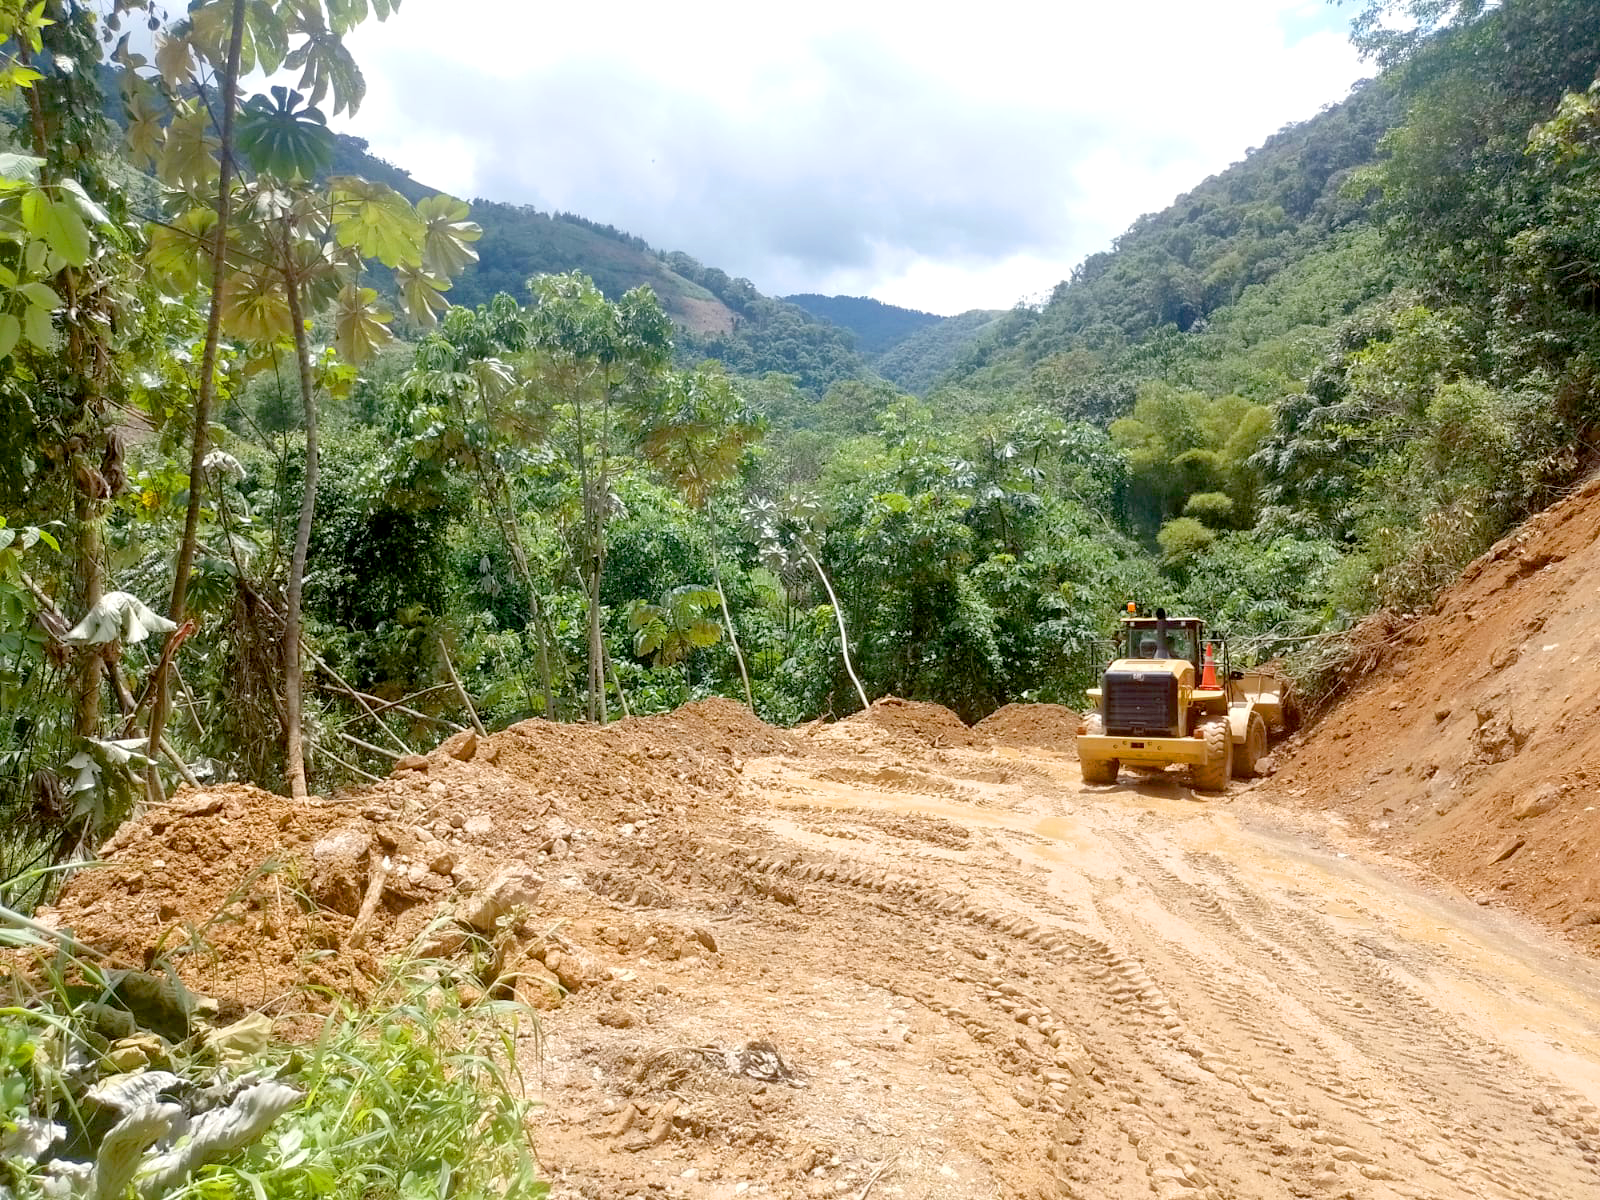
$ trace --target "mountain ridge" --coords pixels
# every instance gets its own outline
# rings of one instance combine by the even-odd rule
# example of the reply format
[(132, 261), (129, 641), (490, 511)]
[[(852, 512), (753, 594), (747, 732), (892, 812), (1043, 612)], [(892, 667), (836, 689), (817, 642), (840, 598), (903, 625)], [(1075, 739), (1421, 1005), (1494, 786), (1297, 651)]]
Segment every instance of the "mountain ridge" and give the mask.
[[(985, 387), (1026, 383), (1037, 395), (1068, 398), (1048, 375), (1060, 375), (1062, 354), (1092, 355), (1088, 376), (1125, 367), (1170, 336), (1202, 333), (1255, 287), (1280, 277), (1343, 231), (1367, 225), (1366, 201), (1345, 187), (1353, 172), (1376, 158), (1378, 140), (1399, 116), (1391, 91), (1368, 82), (1313, 117), (1280, 128), (1237, 162), (1194, 186), (1159, 211), (1141, 215), (1106, 249), (1086, 257), (1042, 304), (941, 316), (860, 296), (765, 295), (751, 283), (678, 251), (660, 251), (633, 235), (578, 215), (474, 198), (473, 217), (485, 228), (477, 262), (457, 281), (451, 299), (473, 307), (503, 290), (519, 296), (528, 277), (542, 272), (583, 271), (610, 296), (649, 283), (680, 330), (680, 359), (716, 358), (740, 376), (789, 375), (803, 393), (817, 398), (840, 379), (882, 380), (924, 397), (946, 384)], [(371, 155), (365, 140), (341, 134), (335, 169), (368, 174), (415, 198), (429, 190), (403, 169)], [(1079, 409), (1085, 414), (1116, 415), (1132, 402), (1121, 383), (1116, 394)]]

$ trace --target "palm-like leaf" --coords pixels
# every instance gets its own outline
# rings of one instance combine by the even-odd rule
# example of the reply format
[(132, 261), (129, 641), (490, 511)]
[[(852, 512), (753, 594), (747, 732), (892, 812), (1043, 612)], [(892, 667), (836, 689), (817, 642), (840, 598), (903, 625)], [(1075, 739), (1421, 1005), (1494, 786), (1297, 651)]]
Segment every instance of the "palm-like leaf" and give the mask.
[(332, 182), (333, 222), (337, 243), (342, 247), (352, 247), (364, 256), (374, 257), (392, 269), (403, 266), (418, 268), (422, 266), (426, 226), (407, 200), (391, 187), (361, 179), (342, 177)]
[(265, 96), (253, 96), (239, 114), (235, 134), (236, 144), (257, 172), (284, 180), (307, 180), (331, 165), (334, 149), (333, 136), (321, 111), (311, 106), (299, 107), (304, 96), (283, 86), (274, 86), (271, 101)]
[(292, 335), (293, 325), (288, 304), (279, 280), (273, 272), (261, 270), (256, 272), (238, 272), (228, 277), (223, 290), (223, 322), (229, 333), (246, 340), (263, 342)]
[(482, 237), (481, 227), (467, 219), (470, 209), (466, 203), (446, 195), (440, 194), (424, 198), (416, 206), (417, 215), (425, 222), (424, 262), (431, 273), (446, 278), (456, 275), (478, 259), (478, 253), (469, 245)]
[(334, 116), (345, 110), (354, 116), (365, 94), (364, 78), (337, 31), (328, 29), (322, 22), (320, 4), (300, 4), (297, 31), (307, 38), (284, 59), (284, 67), (302, 72), (298, 86), (308, 92), (313, 105), (332, 95)]
[(668, 590), (657, 604), (636, 600), (629, 611), (629, 628), (635, 631), (634, 650), (639, 657), (650, 658), (656, 667), (669, 667), (683, 661), (696, 649), (716, 644), (722, 636), (722, 626), (703, 614), (719, 604), (719, 595), (714, 589), (693, 585), (685, 585)]
[(171, 186), (192, 190), (203, 189), (215, 178), (218, 168), (216, 154), (219, 144), (210, 128), (209, 117), (202, 108), (190, 100), (179, 108), (167, 125), (157, 160), (158, 173), (162, 181)]
[[(163, 110), (154, 98), (149, 86), (130, 85), (125, 98), (126, 131), (125, 142), (136, 166), (142, 167), (155, 163), (161, 150)], [(162, 46), (181, 46), (187, 54), (187, 43), (170, 39)], [(139, 78), (130, 74), (131, 80)]]
[(394, 338), (387, 325), (394, 315), (379, 300), (377, 290), (350, 283), (339, 292), (334, 322), (334, 345), (347, 362), (359, 365), (371, 358), (378, 348)]
[(129, 644), (141, 642), (152, 634), (166, 634), (178, 629), (176, 624), (150, 609), (131, 593), (113, 591), (105, 594), (62, 639), (73, 644), (102, 644), (116, 640)]
[(395, 273), (399, 296), (406, 313), (423, 328), (431, 328), (437, 324), (437, 314), (449, 310), (449, 301), (442, 295), (449, 287), (448, 281), (425, 270), (413, 268), (402, 268)]

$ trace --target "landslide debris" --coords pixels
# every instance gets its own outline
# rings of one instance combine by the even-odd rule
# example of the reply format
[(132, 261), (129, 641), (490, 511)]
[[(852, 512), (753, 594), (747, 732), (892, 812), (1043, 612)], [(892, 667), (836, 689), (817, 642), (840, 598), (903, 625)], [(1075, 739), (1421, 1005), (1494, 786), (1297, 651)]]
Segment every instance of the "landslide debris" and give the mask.
[(1600, 685), (1600, 481), (1597, 477), (1572, 496), (1534, 517), (1475, 561), (1427, 614), (1409, 625), (1372, 623), (1364, 629), (1359, 679), (1316, 729), (1288, 753), (1270, 794), (1338, 813), (1383, 845), (1423, 861), (1485, 903), (1498, 898), (1571, 933), (1590, 950), (1600, 950)]
[(888, 696), (873, 702), (871, 706), (822, 729), (840, 738), (850, 738), (865, 734), (882, 744), (897, 746), (910, 750), (940, 749), (954, 747), (967, 748), (986, 745), (984, 739), (976, 734), (951, 710), (935, 703), (914, 701)]
[(998, 744), (1023, 749), (1044, 749), (1076, 757), (1076, 736), (1082, 718), (1078, 713), (1062, 705), (1043, 703), (1011, 703), (1000, 708), (973, 726), (974, 734), (990, 738)]
[[(985, 732), (951, 747), (953, 715), (932, 706), (886, 705), (857, 719), (791, 736), (721, 702), (603, 728), (528, 722), (489, 737), (460, 734), (379, 784), (338, 799), (299, 805), (244, 788), (192, 792), (130, 824), (107, 849), (108, 866), (75, 877), (54, 916), (91, 939), (171, 963), (198, 991), (287, 1013), (303, 1010), (308, 977), (359, 997), (395, 952), (421, 944), (462, 996), (516, 997), (538, 1009), (538, 1036), (517, 1019), (519, 1075), (539, 1101), (530, 1126), (553, 1200), (675, 1196), (688, 1200), (900, 1195), (912, 1200), (1061, 1196), (1288, 1199), (1316, 1195), (1590, 1195), (1597, 1179), (1592, 1148), (1600, 1042), (1574, 985), (1520, 974), (1485, 988), (1482, 959), (1437, 936), (1439, 904), (1330, 869), (1280, 838), (1254, 835), (1232, 807), (1170, 803), (1170, 785), (1138, 782), (1110, 797), (1083, 792), (1075, 764), (1054, 753), (1006, 752)], [(1546, 1025), (1567, 1050), (1519, 1036)], [(121, 871), (143, 881), (126, 893), (110, 882)]]
[[(303, 1013), (336, 997), (378, 1002), (396, 956), (420, 953), (464, 997), (516, 998), (539, 1011), (541, 1038), (521, 1046), (527, 1078), (543, 1089), (549, 1114), (536, 1134), (558, 1197), (654, 1194), (670, 1178), (687, 1195), (724, 1194), (693, 1182), (695, 1172), (760, 1183), (772, 1195), (859, 1194), (889, 1172), (909, 1193), (958, 1200), (1038, 1191), (1041, 1147), (1079, 1089), (1075, 1042), (1048, 1024), (996, 1058), (986, 1041), (1011, 1023), (1002, 1008), (971, 1036), (941, 1015), (950, 973), (972, 958), (963, 924), (919, 934), (914, 962), (905, 961), (906, 915), (864, 905), (853, 889), (899, 891), (938, 867), (928, 856), (982, 857), (991, 845), (951, 818), (877, 811), (869, 799), (932, 790), (936, 803), (1053, 803), (1059, 791), (1026, 763), (993, 762), (990, 743), (939, 706), (895, 703), (807, 736), (771, 728), (734, 703), (714, 701), (603, 728), (529, 721), (489, 736), (460, 733), (373, 786), (303, 804), (243, 786), (191, 790), (127, 823), (103, 849), (104, 865), (77, 873), (54, 909), (39, 914), (130, 965), (169, 964), (189, 986), (219, 1000), (221, 1020), (243, 1010), (265, 1010), (281, 1036), (312, 1036), (321, 1022)], [(794, 816), (821, 844), (803, 856), (766, 824), (786, 795), (842, 765), (872, 782), (841, 785), (853, 804)], [(980, 1135), (963, 1116), (978, 1107), (998, 1116)], [(956, 766), (987, 783), (956, 783), (930, 771)], [(897, 1164), (901, 1130), (915, 1133), (916, 1157)], [(833, 852), (836, 843), (877, 862), (872, 871)], [(805, 764), (800, 776), (769, 775), (769, 764)]]
[[(789, 745), (794, 736), (764, 724), (740, 705), (716, 699), (685, 707), (668, 716), (625, 721), (604, 728), (529, 720), (487, 737), (458, 733), (428, 755), (404, 760), (389, 779), (343, 796), (300, 803), (242, 784), (190, 790), (126, 823), (100, 850), (103, 865), (77, 873), (55, 907), (41, 914), (121, 962), (141, 967), (167, 956), (190, 987), (221, 999), (227, 1011), (297, 1009), (304, 1004), (302, 984), (362, 1000), (385, 975), (383, 958), (405, 951), (464, 955), (473, 939), (498, 936), (497, 921), (519, 906), (527, 909), (547, 879), (584, 870), (592, 846), (710, 821), (733, 806), (741, 757)], [(514, 889), (515, 901), (496, 901), (496, 890)], [(575, 969), (561, 984), (583, 980)]]

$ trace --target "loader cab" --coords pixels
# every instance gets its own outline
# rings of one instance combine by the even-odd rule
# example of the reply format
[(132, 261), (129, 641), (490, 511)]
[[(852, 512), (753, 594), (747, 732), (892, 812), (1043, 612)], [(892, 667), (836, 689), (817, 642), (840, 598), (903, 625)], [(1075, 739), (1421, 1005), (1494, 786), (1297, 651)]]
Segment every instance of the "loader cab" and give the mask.
[(1115, 658), (1121, 660), (1183, 660), (1189, 662), (1198, 673), (1202, 664), (1205, 641), (1204, 622), (1196, 618), (1168, 618), (1164, 622), (1152, 617), (1124, 617), (1115, 636), (1117, 644)]

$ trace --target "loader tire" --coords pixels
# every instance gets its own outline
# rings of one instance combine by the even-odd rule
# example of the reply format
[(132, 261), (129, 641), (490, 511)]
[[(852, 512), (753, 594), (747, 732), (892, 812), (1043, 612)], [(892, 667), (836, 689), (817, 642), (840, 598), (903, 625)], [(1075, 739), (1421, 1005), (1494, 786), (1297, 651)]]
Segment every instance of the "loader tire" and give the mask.
[[(1087, 784), (1114, 784), (1117, 780), (1120, 767), (1119, 759), (1081, 759), (1080, 765), (1083, 782)], [(1099, 736), (1104, 734), (1104, 721), (1099, 711), (1088, 715), (1085, 722), (1085, 732), (1090, 735)]]
[(1240, 779), (1252, 778), (1256, 775), (1259, 761), (1267, 754), (1267, 728), (1264, 718), (1258, 713), (1252, 711), (1247, 724), (1247, 733), (1243, 744), (1234, 749), (1233, 776)]
[(1191, 777), (1193, 785), (1197, 790), (1225, 792), (1231, 772), (1233, 749), (1226, 717), (1213, 717), (1202, 721), (1198, 727), (1206, 747), (1206, 763), (1192, 766)]
[(1083, 783), (1094, 785), (1116, 783), (1120, 768), (1120, 762), (1116, 759), (1106, 759), (1102, 760), (1084, 759), (1080, 764)]

